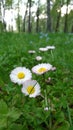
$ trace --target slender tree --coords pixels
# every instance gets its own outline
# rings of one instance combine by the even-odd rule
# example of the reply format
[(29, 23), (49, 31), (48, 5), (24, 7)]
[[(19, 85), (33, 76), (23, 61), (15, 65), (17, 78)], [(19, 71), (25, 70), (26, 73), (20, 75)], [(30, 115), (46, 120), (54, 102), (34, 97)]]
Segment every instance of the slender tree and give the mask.
[(23, 20), (23, 29), (22, 29), (24, 33), (25, 31), (25, 23), (27, 14), (28, 4), (28, 0), (26, 4), (26, 9), (25, 14)]
[[(2, 4), (3, 12), (1, 12), (1, 16), (2, 28), (3, 31), (6, 31), (6, 24), (4, 19), (5, 15), (5, 2), (6, 1), (2, 0), (0, 2), (1, 6)], [(0, 8), (0, 10), (1, 10), (1, 9)]]
[(50, 26), (52, 26), (51, 22), (51, 18), (50, 7), (50, 0), (47, 0), (47, 32), (51, 32), (52, 31), (52, 27)]
[(2, 32), (2, 27), (3, 29), (2, 22), (2, 18), (1, 7), (1, 0), (0, 3), (0, 32)]
[(2, 16), (1, 9), (1, 0), (0, 2), (0, 22), (2, 20)]
[(58, 12), (57, 18), (56, 22), (57, 20), (56, 25), (55, 32), (58, 32), (59, 30), (60, 21), (61, 17), (61, 9), (64, 3), (63, 2), (63, 1), (58, 2), (61, 3), (59, 5), (59, 9), (57, 10)]
[(64, 28), (64, 32), (68, 32), (68, 6), (70, 2), (70, 0), (67, 0), (66, 5), (67, 6), (66, 11), (65, 17)]
[[(13, 0), (5, 0), (5, 5), (4, 6), (5, 8), (4, 9), (9, 9), (11, 11), (11, 16), (13, 15)], [(13, 31), (13, 17), (11, 17), (11, 25), (9, 25), (9, 31)], [(4, 0), (2, 0), (3, 2)], [(5, 11), (4, 11), (5, 12)], [(5, 14), (5, 13), (4, 14)]]
[(38, 8), (37, 6), (36, 18), (37, 16), (36, 25), (36, 32), (39, 32), (39, 21), (40, 9), (40, 0), (38, 0), (38, 6), (37, 4)]
[(58, 32), (60, 22), (61, 12), (60, 10), (58, 13), (56, 25), (55, 32)]
[(73, 26), (72, 24), (71, 33), (73, 33)]
[(20, 32), (20, 17), (19, 13), (20, 9), (19, 6), (20, 0), (18, 0), (18, 5), (17, 3), (18, 9), (17, 20), (17, 22), (18, 32)]
[(31, 30), (31, 0), (28, 0), (29, 8), (29, 12), (28, 25), (28, 31), (30, 34)]

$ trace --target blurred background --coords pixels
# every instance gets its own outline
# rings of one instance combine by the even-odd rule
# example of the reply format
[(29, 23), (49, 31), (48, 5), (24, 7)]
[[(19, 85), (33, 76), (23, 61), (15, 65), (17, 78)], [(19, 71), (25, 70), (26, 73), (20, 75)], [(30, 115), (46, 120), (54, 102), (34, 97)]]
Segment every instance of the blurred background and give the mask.
[(33, 32), (31, 33), (36, 32), (64, 32), (73, 33), (73, 0), (0, 0), (0, 32), (6, 32), (4, 31), (13, 32)]

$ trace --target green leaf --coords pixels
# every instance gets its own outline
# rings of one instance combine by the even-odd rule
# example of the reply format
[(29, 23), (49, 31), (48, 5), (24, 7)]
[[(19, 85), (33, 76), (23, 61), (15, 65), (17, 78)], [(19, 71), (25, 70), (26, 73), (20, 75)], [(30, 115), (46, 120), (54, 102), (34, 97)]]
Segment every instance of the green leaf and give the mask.
[(7, 125), (7, 121), (6, 118), (0, 118), (0, 130), (2, 130), (3, 127), (4, 129)]
[(7, 114), (8, 112), (8, 107), (6, 103), (7, 102), (5, 102), (2, 100), (0, 100), (0, 114), (2, 115), (3, 114)]
[(36, 126), (38, 127), (34, 129), (37, 130), (43, 130), (45, 129), (39, 126)]
[(57, 112), (56, 118), (58, 123), (59, 123), (63, 122), (65, 118), (64, 117), (64, 113), (62, 112)]
[(7, 126), (7, 119), (8, 107), (5, 101), (4, 103), (4, 100), (0, 100), (0, 130), (1, 130)]
[(8, 115), (8, 117), (12, 120), (10, 121), (15, 121), (19, 118), (22, 113), (17, 109), (15, 108), (13, 108), (9, 110)]
[(69, 130), (69, 122), (65, 121), (64, 123), (63, 121), (63, 124), (59, 126), (56, 130)]
[(0, 87), (4, 86), (4, 82), (0, 76)]
[(12, 126), (11, 124), (8, 130), (22, 130), (22, 125), (18, 124), (14, 124), (13, 122)]
[(72, 125), (69, 129), (69, 130), (73, 130), (73, 126)]

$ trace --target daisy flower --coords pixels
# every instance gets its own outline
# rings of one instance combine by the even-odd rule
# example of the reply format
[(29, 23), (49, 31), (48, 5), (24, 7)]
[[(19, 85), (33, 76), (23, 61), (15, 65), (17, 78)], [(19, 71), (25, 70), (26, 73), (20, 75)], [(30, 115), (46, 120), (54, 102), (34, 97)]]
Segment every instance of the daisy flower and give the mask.
[(28, 52), (29, 54), (33, 54), (36, 53), (35, 50), (29, 50)]
[(36, 80), (29, 80), (25, 81), (21, 90), (22, 92), (23, 93), (27, 96), (31, 97), (35, 97), (39, 95), (40, 95), (40, 86)]
[(45, 106), (44, 111), (48, 111), (49, 109), (50, 108), (46, 107)]
[(32, 72), (39, 75), (43, 74), (48, 71), (51, 70), (52, 66), (51, 64), (47, 63), (42, 63), (38, 65), (37, 65), (32, 68)]
[(29, 69), (28, 69), (24, 67), (18, 67), (16, 68), (11, 71), (10, 78), (12, 82), (17, 83), (20, 85), (21, 84), (22, 84), (27, 80), (31, 79), (32, 78), (32, 74)]
[(47, 46), (46, 48), (49, 50), (51, 50), (55, 49), (55, 46)]
[(43, 52), (48, 51), (48, 48), (39, 48), (39, 50)]
[(38, 61), (42, 60), (42, 57), (40, 56), (36, 56), (36, 58), (34, 58)]

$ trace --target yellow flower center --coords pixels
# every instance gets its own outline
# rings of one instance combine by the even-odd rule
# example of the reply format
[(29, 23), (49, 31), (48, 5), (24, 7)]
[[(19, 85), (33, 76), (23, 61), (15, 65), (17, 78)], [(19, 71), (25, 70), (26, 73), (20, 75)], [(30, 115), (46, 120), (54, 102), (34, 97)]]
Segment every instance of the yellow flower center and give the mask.
[(46, 71), (47, 69), (43, 67), (39, 69), (38, 68), (38, 72), (40, 72), (41, 73)]
[(29, 94), (33, 94), (35, 91), (35, 90), (34, 86), (28, 86), (27, 91)]
[(19, 79), (23, 79), (25, 76), (26, 75), (22, 72), (19, 72), (17, 76), (18, 76)]

